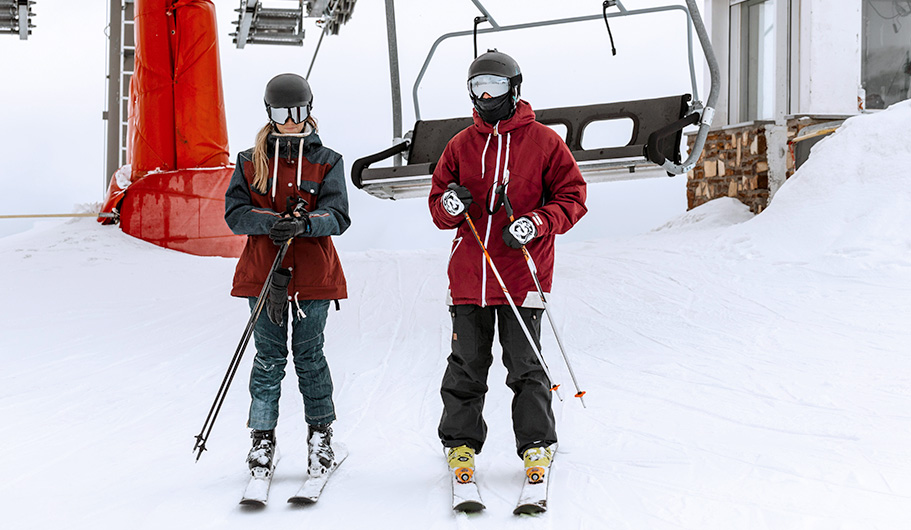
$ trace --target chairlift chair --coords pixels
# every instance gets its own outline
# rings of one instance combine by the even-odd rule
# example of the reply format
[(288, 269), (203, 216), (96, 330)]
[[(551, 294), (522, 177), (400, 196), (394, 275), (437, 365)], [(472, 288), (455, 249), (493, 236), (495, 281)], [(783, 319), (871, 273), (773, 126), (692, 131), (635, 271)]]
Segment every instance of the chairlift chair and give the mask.
[[(480, 33), (498, 32), (595, 20), (668, 11), (681, 10), (686, 14), (690, 73), (693, 95), (689, 94), (641, 100), (535, 110), (536, 120), (546, 125), (563, 125), (566, 129), (565, 140), (588, 183), (679, 175), (693, 169), (700, 156), (711, 124), (720, 85), (720, 74), (707, 32), (694, 0), (685, 0), (686, 5), (672, 5), (628, 11), (619, 0), (608, 0), (603, 3), (603, 14), (553, 20), (509, 26), (498, 26), (478, 0), (471, 0), (486, 16), (477, 18), (475, 30), (450, 33), (439, 37), (432, 46), (413, 88), (413, 100), (417, 120), (412, 131), (386, 150), (356, 160), (352, 165), (351, 178), (355, 186), (379, 198), (395, 199), (426, 196), (430, 189), (432, 173), (448, 141), (459, 132), (472, 124), (472, 118), (466, 117), (437, 120), (421, 120), (418, 92), (421, 80), (436, 49), (443, 40)], [(590, 123), (627, 118), (633, 122), (630, 141), (624, 146), (583, 149), (581, 140), (585, 129)], [(692, 30), (694, 26), (710, 71), (711, 86), (706, 104), (699, 102), (694, 63)], [(698, 125), (693, 146), (686, 160), (681, 161), (680, 148), (683, 129), (691, 125)], [(408, 160), (406, 165), (372, 168), (371, 164), (400, 154)], [(489, 21), (493, 27), (477, 30), (477, 21)], [(620, 11), (608, 14), (607, 8), (616, 6)]]

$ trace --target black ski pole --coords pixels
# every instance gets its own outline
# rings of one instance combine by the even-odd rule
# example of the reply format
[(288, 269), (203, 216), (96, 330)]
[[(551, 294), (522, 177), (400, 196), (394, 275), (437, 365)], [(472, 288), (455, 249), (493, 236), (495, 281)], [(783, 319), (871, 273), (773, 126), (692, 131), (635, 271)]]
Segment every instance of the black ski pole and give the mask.
[(222, 405), (238, 368), (242, 357), (251, 336), (257, 320), (265, 304), (268, 293), (268, 289), (275, 271), (279, 268), (292, 240), (288, 239), (280, 248), (252, 312), (230, 364), (200, 432), (196, 437), (196, 443), (193, 450), (197, 452), (196, 461), (206, 449), (206, 442)]
[[(197, 452), (196, 461), (206, 449), (206, 443), (225, 398), (229, 387), (235, 375), (258, 318), (265, 304), (273, 275), (281, 266), (282, 261), (289, 248), (293, 238), (289, 238), (286, 242), (281, 245), (264, 283), (258, 298), (227, 371), (208, 414), (200, 433), (195, 437), (196, 441), (193, 449)], [(302, 200), (294, 204), (289, 203), (286, 212), (301, 213), (305, 211), (306, 201)]]
[[(558, 331), (546, 300), (544, 292), (539, 280), (535, 263), (524, 244), (521, 248), (525, 257), (526, 262), (535, 284), (549, 321), (564, 360), (566, 366), (573, 382), (576, 392), (575, 397), (579, 398), (584, 409), (585, 403), (583, 397), (586, 392), (580, 389), (574, 373), (571, 366), (560, 335)], [(501, 185), (498, 191), (502, 198), (503, 204), (510, 222), (515, 221), (514, 213), (506, 193), (506, 189), (505, 185)]]

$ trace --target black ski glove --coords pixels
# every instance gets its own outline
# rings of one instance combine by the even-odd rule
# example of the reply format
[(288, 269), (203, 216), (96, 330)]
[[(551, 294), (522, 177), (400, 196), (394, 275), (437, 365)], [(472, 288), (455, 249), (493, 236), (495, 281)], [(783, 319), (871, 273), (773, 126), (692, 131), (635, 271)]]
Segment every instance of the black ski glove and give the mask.
[(310, 221), (308, 215), (304, 215), (300, 217), (284, 217), (280, 219), (274, 224), (269, 233), (269, 236), (276, 245), (282, 245), (289, 239), (310, 233)]
[(532, 221), (526, 217), (520, 217), (505, 227), (502, 232), (504, 241), (509, 248), (519, 249), (533, 239), (537, 235), (535, 227)]
[(288, 288), (291, 278), (291, 271), (287, 269), (279, 268), (273, 273), (267, 295), (266, 306), (267, 314), (270, 320), (275, 324), (280, 326), (284, 325), (287, 317), (288, 299)]
[(446, 212), (453, 216), (458, 216), (465, 212), (469, 207), (473, 201), (470, 191), (465, 187), (457, 184), (453, 182), (448, 185), (448, 189), (441, 197), (442, 206)]

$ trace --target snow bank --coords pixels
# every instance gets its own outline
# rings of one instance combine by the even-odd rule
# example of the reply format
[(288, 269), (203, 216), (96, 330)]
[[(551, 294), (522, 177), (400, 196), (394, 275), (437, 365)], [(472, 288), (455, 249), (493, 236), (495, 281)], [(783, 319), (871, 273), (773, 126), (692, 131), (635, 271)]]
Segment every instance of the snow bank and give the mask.
[(751, 221), (733, 230), (734, 237), (750, 236), (757, 252), (789, 259), (809, 259), (815, 256), (852, 258), (882, 263), (911, 263), (911, 181), (911, 132), (911, 101), (904, 101), (878, 113), (861, 115), (848, 119), (837, 131), (814, 146), (810, 158), (777, 192), (766, 210)]
[(710, 201), (679, 216), (654, 230), (654, 233), (690, 231), (696, 230), (701, 231), (712, 229), (721, 229), (750, 220), (753, 216), (748, 207), (738, 200), (730, 197), (724, 197)]

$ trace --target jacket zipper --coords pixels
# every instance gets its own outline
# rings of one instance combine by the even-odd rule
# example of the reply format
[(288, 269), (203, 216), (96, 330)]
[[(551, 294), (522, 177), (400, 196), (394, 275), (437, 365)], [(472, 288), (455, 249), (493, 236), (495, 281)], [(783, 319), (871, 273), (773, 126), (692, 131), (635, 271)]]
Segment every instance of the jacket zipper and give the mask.
[[(487, 303), (486, 299), (487, 271), (488, 266), (486, 262), (486, 258), (482, 253), (481, 257), (482, 261), (481, 307), (486, 307)], [(497, 135), (497, 152), (493, 186), (492, 189), (496, 190), (499, 180), (499, 174), (502, 140), (502, 136)], [(489, 239), (492, 222), (492, 215), (488, 215), (484, 244), (485, 249), (489, 246)], [(492, 211), (496, 198), (496, 194), (492, 192), (488, 211)]]

